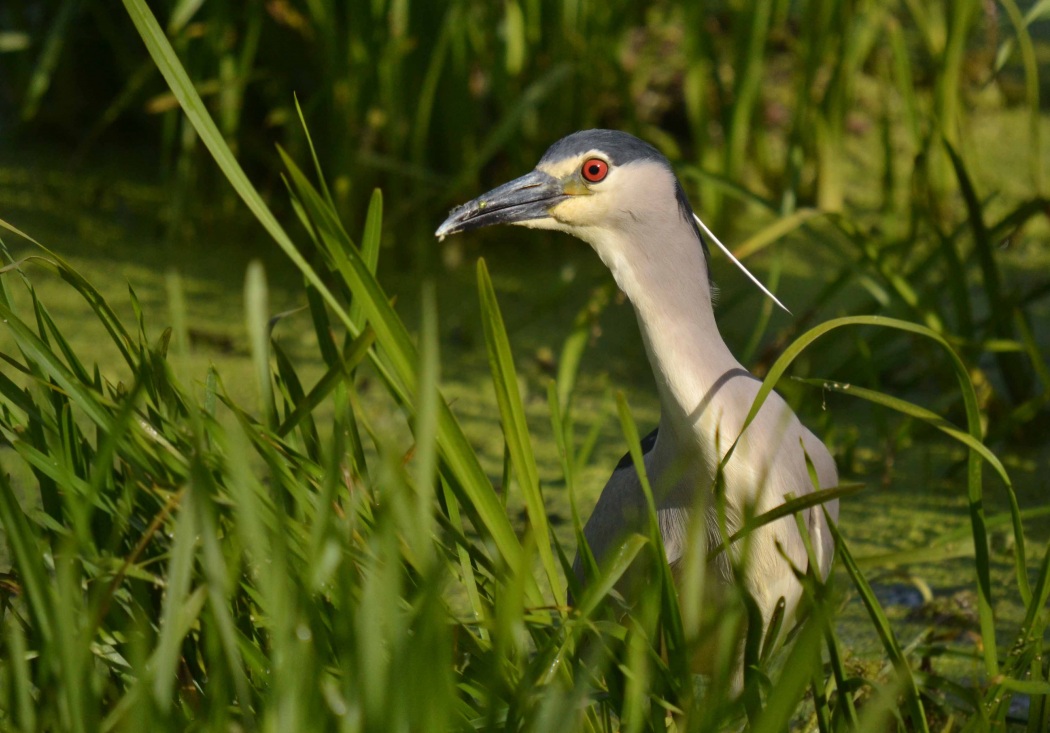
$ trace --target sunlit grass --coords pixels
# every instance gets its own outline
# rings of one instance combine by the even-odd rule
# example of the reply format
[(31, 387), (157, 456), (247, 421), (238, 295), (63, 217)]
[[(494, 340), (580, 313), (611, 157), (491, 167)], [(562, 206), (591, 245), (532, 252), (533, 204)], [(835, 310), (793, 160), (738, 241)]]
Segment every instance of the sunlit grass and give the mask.
[[(125, 2), (154, 59), (127, 80), (129, 90), (162, 69), (174, 198), (166, 212), (180, 231), (204, 160), (189, 125), (278, 248), (249, 269), (217, 248), (165, 275), (181, 253), (179, 236), (137, 238), (100, 186), (105, 214), (66, 234), (72, 266), (47, 253), (3, 272), (0, 510), (13, 568), (2, 580), (5, 606), (0, 702), (4, 722), (23, 729), (229, 728), (665, 730), (669, 711), (679, 728), (780, 730), (792, 719), (814, 730), (1000, 728), (1011, 700), (1031, 700), (1012, 721), (1032, 732), (1047, 727), (1045, 492), (1035, 451), (1022, 443), (1044, 424), (1050, 377), (1046, 356), (1046, 278), (1023, 270), (1044, 234), (1038, 107), (1030, 102), (1017, 120), (994, 98), (974, 114), (970, 43), (982, 27), (980, 4), (806, 3), (621, 12), (625, 8), (513, 2), (499, 6), (396, 4), (345, 34), (331, 3), (311, 3), (302, 17), (323, 72), (301, 115), (289, 94), (269, 110), (287, 144), (282, 167), (293, 206), (281, 218), (244, 172), (246, 75), (272, 58), (251, 46), (284, 5), (255, 6), (235, 36), (219, 4), (182, 5), (163, 32), (141, 1)], [(638, 535), (572, 611), (564, 606), (564, 568), (606, 469), (655, 412), (645, 367), (609, 355), (640, 351), (630, 314), (584, 251), (558, 258), (542, 287), (523, 284), (519, 262), (493, 248), (474, 281), (474, 249), (441, 276), (416, 264), (383, 273), (389, 256), (437, 262), (427, 214), (472, 187), (487, 166), (525, 169), (554, 135), (608, 119), (649, 136), (675, 159), (703, 214), (760, 257), (797, 315), (756, 317), (759, 300), (728, 287), (718, 313), (732, 343), (770, 383), (794, 359), (779, 387), (835, 449), (843, 473), (871, 479), (864, 493), (844, 499), (840, 567), (827, 584), (805, 580), (816, 605), (793, 646), (749, 680), (742, 704), (727, 694), (728, 673), (695, 687), (688, 654), (738, 621), (734, 604), (712, 625), (678, 608), (666, 571)], [(652, 590), (625, 616), (608, 590), (635, 557), (653, 572)], [(895, 586), (971, 593), (909, 619), (885, 594)], [(686, 136), (669, 135), (640, 100), (683, 93)], [(103, 238), (116, 242), (132, 285), (75, 247)], [(997, 463), (1030, 479), (1013, 506)], [(495, 59), (486, 78), (464, 63), (464, 42), (475, 59)], [(588, 105), (559, 91), (573, 84), (605, 101)], [(251, 251), (264, 236), (255, 228), (236, 230)], [(303, 116), (322, 141), (312, 159)], [(834, 622), (841, 600), (853, 596), (847, 610), (848, 628)], [(390, 184), (384, 199), (369, 194), (377, 177)], [(58, 73), (42, 59), (36, 79)], [(1027, 90), (1039, 71), (1025, 60)], [(88, 282), (106, 285), (105, 306)], [(34, 90), (23, 109), (43, 109)], [(504, 33), (478, 35), (501, 20)]]

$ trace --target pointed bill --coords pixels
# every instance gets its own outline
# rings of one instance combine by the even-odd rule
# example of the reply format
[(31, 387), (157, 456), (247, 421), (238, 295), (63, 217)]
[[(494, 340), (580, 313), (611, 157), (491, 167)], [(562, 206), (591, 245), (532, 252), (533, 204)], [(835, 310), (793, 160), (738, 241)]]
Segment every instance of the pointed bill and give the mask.
[(551, 207), (568, 197), (561, 182), (542, 170), (536, 170), (500, 186), (465, 204), (455, 208), (434, 234), (440, 240), (449, 235), (474, 229), (500, 224), (516, 224), (548, 218)]

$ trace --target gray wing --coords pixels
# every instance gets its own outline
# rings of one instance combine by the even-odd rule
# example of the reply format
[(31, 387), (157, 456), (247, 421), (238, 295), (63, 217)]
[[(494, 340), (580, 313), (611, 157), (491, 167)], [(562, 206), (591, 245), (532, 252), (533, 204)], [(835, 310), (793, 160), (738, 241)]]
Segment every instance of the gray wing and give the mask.
[[(584, 536), (599, 567), (608, 552), (618, 546), (621, 540), (632, 532), (645, 532), (647, 513), (643, 491), (629, 451), (618, 462), (584, 527)], [(659, 429), (654, 429), (640, 441), (644, 459), (649, 459), (656, 442)], [(574, 575), (581, 584), (585, 582), (583, 557), (578, 549), (573, 564)]]

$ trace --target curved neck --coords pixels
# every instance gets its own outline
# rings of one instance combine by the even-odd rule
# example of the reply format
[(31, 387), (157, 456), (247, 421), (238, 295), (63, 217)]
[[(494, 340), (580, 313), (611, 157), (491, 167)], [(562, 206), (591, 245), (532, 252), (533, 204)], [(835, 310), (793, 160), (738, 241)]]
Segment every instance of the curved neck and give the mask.
[(618, 284), (633, 304), (659, 393), (662, 408), (661, 429), (673, 432), (676, 442), (697, 444), (708, 452), (720, 442), (731, 441), (735, 434), (727, 438), (726, 430), (738, 427), (722, 423), (721, 401), (731, 392), (736, 377), (749, 376), (730, 352), (719, 333), (714, 316), (706, 261), (702, 246), (683, 219), (674, 217), (654, 227), (651, 222), (611, 234), (603, 231), (602, 241), (591, 242), (613, 274)]

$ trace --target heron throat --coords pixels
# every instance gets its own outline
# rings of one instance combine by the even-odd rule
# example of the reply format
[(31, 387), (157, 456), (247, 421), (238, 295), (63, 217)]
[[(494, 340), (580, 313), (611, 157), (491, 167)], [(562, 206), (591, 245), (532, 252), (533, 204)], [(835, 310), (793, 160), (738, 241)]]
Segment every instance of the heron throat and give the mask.
[(743, 389), (754, 384), (754, 379), (737, 361), (721, 337), (714, 316), (706, 256), (695, 230), (682, 217), (663, 217), (659, 223), (639, 222), (639, 226), (588, 232), (586, 238), (609, 269), (634, 308), (661, 402), (661, 441), (667, 434), (686, 455), (701, 455), (706, 473), (712, 472), (741, 427), (736, 411), (723, 409), (723, 405), (739, 396)]

